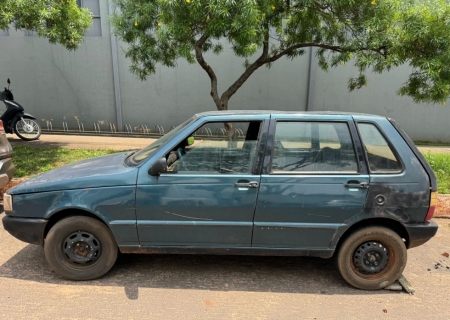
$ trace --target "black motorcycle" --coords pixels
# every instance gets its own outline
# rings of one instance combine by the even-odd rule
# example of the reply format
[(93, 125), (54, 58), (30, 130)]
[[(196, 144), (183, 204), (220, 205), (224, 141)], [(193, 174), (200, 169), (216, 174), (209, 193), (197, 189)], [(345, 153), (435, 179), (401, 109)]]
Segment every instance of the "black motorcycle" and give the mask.
[(40, 137), (41, 133), (41, 128), (37, 121), (35, 117), (29, 114), (24, 112), (24, 108), (18, 103), (14, 101), (13, 95), (9, 87), (11, 83), (9, 77), (7, 81), (8, 85), (8, 88), (4, 88), (4, 91), (0, 93), (0, 99), (4, 102), (6, 106), (6, 110), (0, 118), (3, 122), (4, 127), (6, 133), (14, 133), (20, 138), (26, 141), (36, 140)]

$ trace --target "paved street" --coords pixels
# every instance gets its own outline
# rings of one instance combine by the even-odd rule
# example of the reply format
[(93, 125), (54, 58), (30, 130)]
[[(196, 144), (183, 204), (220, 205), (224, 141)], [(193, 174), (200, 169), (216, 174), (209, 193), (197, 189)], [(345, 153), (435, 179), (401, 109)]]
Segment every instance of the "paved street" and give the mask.
[(99, 280), (88, 282), (72, 282), (63, 280), (50, 270), (41, 247), (24, 243), (17, 240), (0, 227), (0, 242), (2, 246), (0, 253), (0, 319), (217, 319), (427, 319), (448, 319), (450, 302), (450, 260), (441, 254), (450, 251), (450, 219), (436, 219), (440, 226), (438, 235), (425, 245), (409, 251), (409, 262), (404, 274), (416, 290), (415, 295), (384, 290), (373, 292), (361, 291), (348, 286), (339, 276), (331, 260), (307, 258), (273, 257), (146, 255), (122, 255), (111, 272)]
[(150, 144), (150, 143), (156, 139), (147, 138), (125, 137), (94, 136), (82, 135), (83, 136), (75, 135), (66, 135), (46, 134), (42, 134), (39, 140), (30, 142), (24, 141), (12, 134), (8, 134), (7, 137), (13, 147), (17, 145), (34, 146), (57, 146), (71, 148), (103, 149), (126, 150), (131, 150), (140, 149)]
[[(331, 260), (308, 258), (275, 257), (136, 255), (122, 255), (111, 272), (99, 280), (88, 282), (72, 282), (63, 280), (51, 270), (45, 260), (43, 248), (18, 241), (0, 227), (0, 242), (3, 246), (0, 252), (0, 319), (211, 319), (445, 319), (449, 318), (450, 294), (450, 259), (441, 255), (445, 252), (450, 252), (450, 219), (435, 219), (440, 225), (438, 235), (425, 245), (409, 251), (409, 261), (404, 274), (416, 290), (415, 295), (384, 290), (373, 292), (361, 291), (348, 286), (340, 277)], [(152, 139), (134, 138), (117, 138), (93, 136), (43, 135), (39, 141), (23, 142), (13, 135), (7, 135), (13, 145), (65, 146), (71, 148), (102, 148), (125, 150), (141, 148), (151, 143)], [(422, 151), (430, 150), (450, 153), (447, 147), (424, 147)]]

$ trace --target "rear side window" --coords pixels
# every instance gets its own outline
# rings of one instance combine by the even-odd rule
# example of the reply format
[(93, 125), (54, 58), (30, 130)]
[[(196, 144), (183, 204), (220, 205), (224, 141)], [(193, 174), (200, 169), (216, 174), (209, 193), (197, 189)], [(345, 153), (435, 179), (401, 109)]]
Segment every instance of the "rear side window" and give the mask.
[(391, 147), (379, 130), (374, 124), (366, 123), (358, 123), (358, 127), (361, 138), (365, 148), (369, 164), (370, 171), (376, 173), (388, 173), (401, 171), (401, 163), (394, 153)]
[(353, 144), (347, 123), (341, 122), (314, 122), (301, 121), (297, 122), (277, 122), (275, 134), (274, 149), (272, 156), (272, 173), (277, 174), (294, 172), (307, 173), (316, 172), (320, 173), (333, 172), (339, 173), (344, 172), (357, 172), (358, 169)]

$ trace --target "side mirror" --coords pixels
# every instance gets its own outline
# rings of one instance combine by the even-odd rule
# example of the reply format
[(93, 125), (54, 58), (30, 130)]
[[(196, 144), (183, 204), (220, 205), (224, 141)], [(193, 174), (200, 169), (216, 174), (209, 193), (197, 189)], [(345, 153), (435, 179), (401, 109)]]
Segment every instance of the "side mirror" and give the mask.
[(148, 172), (151, 176), (158, 176), (163, 173), (167, 173), (167, 161), (165, 157), (161, 157), (163, 158), (158, 159), (150, 168)]

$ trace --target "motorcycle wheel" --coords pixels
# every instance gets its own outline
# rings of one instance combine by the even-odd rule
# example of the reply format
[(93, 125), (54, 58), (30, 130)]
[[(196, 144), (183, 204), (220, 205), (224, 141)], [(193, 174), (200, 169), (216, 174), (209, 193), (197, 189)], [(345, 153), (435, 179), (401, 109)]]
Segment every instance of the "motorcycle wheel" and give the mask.
[(15, 122), (13, 126), (15, 134), (20, 138), (23, 140), (27, 141), (31, 141), (36, 140), (40, 137), (41, 133), (41, 128), (39, 124), (35, 120), (27, 118), (23, 118), (23, 120), (19, 120)]

